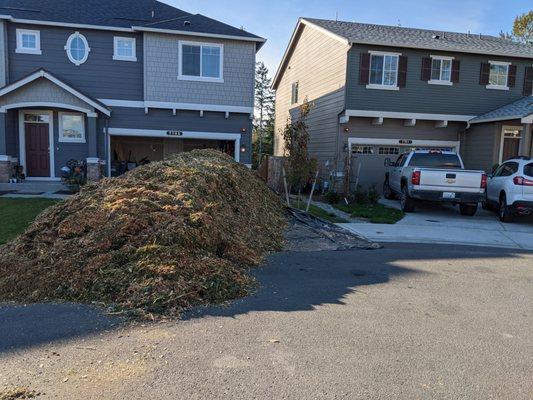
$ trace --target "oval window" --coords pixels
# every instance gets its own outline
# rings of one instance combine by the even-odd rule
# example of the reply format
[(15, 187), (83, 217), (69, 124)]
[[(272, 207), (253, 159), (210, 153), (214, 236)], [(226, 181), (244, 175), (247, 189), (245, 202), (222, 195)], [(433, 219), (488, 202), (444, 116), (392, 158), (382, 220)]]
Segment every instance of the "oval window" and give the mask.
[(68, 38), (65, 48), (68, 57), (71, 62), (78, 66), (82, 64), (87, 60), (90, 50), (87, 40), (83, 35), (78, 32), (76, 32)]

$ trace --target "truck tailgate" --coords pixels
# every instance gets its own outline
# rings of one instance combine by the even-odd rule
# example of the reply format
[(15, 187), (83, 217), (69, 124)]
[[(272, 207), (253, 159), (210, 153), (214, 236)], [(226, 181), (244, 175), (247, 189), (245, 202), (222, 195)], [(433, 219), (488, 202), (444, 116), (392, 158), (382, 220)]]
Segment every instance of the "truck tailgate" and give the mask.
[(440, 169), (418, 168), (420, 172), (420, 182), (419, 189), (424, 190), (444, 191), (455, 192), (481, 192), (481, 187), (482, 171), (460, 170), (449, 169), (451, 170)]

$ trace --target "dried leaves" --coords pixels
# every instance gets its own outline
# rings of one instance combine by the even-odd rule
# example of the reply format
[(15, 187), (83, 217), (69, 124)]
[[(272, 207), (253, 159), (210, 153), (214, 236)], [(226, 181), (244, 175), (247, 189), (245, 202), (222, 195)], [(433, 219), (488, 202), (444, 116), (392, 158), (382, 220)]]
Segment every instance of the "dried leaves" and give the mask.
[(96, 185), (89, 185), (79, 194), (45, 211), (19, 238), (0, 249), (0, 300), (37, 301), (59, 300), (104, 303), (118, 310), (132, 311), (139, 315), (174, 315), (191, 306), (221, 302), (245, 295), (252, 281), (245, 268), (259, 263), (266, 252), (282, 248), (282, 233), (286, 222), (283, 208), (279, 200), (253, 173), (224, 154), (213, 150), (200, 150), (178, 155), (168, 160), (141, 167), (119, 178), (105, 180)]

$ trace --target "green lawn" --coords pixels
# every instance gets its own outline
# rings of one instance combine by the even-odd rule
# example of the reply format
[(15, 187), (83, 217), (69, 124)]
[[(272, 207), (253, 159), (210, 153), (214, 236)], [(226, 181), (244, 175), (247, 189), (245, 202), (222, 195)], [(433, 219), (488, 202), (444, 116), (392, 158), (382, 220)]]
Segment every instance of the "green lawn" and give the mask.
[(371, 223), (384, 224), (394, 224), (401, 220), (405, 215), (402, 211), (379, 204), (372, 205), (368, 204), (351, 204), (347, 205), (343, 203), (335, 205), (336, 208), (347, 213), (351, 214), (352, 217), (357, 218), (363, 218), (368, 219)]
[[(315, 205), (311, 205), (309, 211), (310, 214), (314, 216), (328, 221), (334, 223), (344, 223), (349, 222), (344, 219), (336, 216), (336, 215), (325, 210)], [(305, 211), (306, 207), (306, 203), (307, 202), (303, 201), (299, 203), (299, 205), (297, 201), (291, 200), (291, 206), (298, 209)]]
[(57, 200), (39, 198), (35, 199), (9, 198), (0, 198), (0, 245), (1, 245), (11, 240), (24, 231), (27, 227), (35, 218), (39, 214), (46, 208), (57, 203)]

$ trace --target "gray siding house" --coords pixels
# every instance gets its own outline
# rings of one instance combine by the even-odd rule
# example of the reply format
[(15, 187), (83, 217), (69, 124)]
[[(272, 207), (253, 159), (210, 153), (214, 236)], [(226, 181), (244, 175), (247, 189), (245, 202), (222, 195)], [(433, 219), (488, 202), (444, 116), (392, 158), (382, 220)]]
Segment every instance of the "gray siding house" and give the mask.
[(467, 167), (490, 171), (494, 165), (514, 156), (532, 154), (533, 94), (533, 46), (513, 43), (492, 36), (446, 32), (326, 20), (301, 18), (297, 25), (272, 85), (277, 92), (275, 153), (282, 156), (284, 149), (280, 132), (287, 120), (296, 117), (300, 106), (306, 100), (312, 105), (307, 121), (310, 132), (310, 153), (319, 163), (322, 177), (333, 181), (337, 188), (375, 185), (380, 188), (384, 180), (385, 158), (396, 159), (402, 152), (412, 149), (449, 149), (461, 152)]
[(138, 163), (144, 160), (159, 160), (173, 153), (207, 147), (223, 150), (244, 164), (251, 164), (251, 136), (254, 99), (255, 56), (265, 40), (248, 32), (198, 14), (194, 15), (154, 0), (82, 0), (76, 1), (0, 0), (0, 182), (7, 182), (17, 166), (22, 167), (28, 180), (58, 180), (66, 163), (72, 159), (86, 161), (89, 179), (98, 179), (103, 175), (115, 175), (123, 171), (125, 165)]

